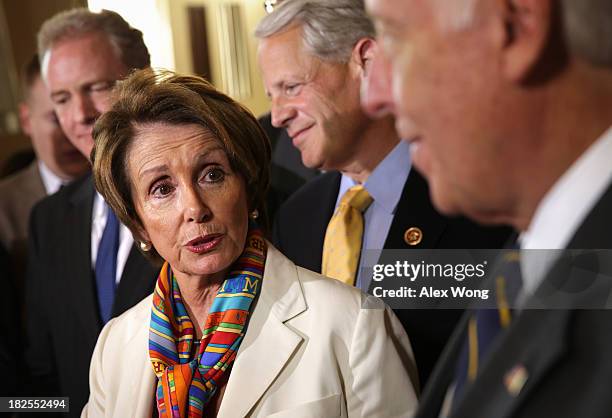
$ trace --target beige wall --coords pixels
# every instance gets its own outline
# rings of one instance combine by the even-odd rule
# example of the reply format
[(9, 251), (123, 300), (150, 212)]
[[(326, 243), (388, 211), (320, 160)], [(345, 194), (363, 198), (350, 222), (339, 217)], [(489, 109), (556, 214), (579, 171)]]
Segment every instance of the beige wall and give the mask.
[(189, 29), (187, 25), (187, 6), (192, 5), (203, 5), (208, 9), (206, 13), (211, 63), (212, 83), (222, 90), (221, 58), (220, 60), (219, 40), (221, 31), (216, 18), (216, 8), (223, 3), (233, 3), (242, 5), (242, 15), (248, 50), (249, 73), (251, 85), (251, 95), (247, 97), (233, 97), (246, 106), (257, 116), (269, 110), (269, 102), (264, 91), (256, 60), (257, 42), (253, 34), (255, 27), (264, 14), (263, 1), (255, 0), (166, 0), (172, 2), (169, 9), (174, 40), (175, 62), (177, 71), (189, 73), (193, 72), (189, 39)]
[[(269, 102), (265, 94), (257, 65), (257, 41), (253, 35), (255, 27), (264, 14), (263, 1), (257, 0), (157, 0), (156, 2), (162, 17), (170, 21), (172, 33), (172, 44), (174, 48), (175, 69), (180, 72), (192, 73), (191, 55), (187, 11), (188, 5), (202, 5), (206, 7), (207, 25), (211, 61), (212, 81), (218, 88), (223, 89), (219, 41), (222, 28), (217, 23), (217, 9), (220, 5), (229, 3), (242, 5), (243, 30), (247, 44), (248, 74), (250, 81), (250, 94), (243, 97), (233, 97), (249, 108), (257, 116), (269, 111)], [(87, 0), (0, 0), (0, 7), (3, 7), (7, 20), (12, 60), (15, 64), (15, 71), (23, 66), (34, 51), (36, 43), (35, 39), (38, 29), (44, 20), (61, 10), (79, 6), (87, 6)], [(22, 135), (0, 135), (0, 164), (15, 151), (29, 147), (29, 140)]]

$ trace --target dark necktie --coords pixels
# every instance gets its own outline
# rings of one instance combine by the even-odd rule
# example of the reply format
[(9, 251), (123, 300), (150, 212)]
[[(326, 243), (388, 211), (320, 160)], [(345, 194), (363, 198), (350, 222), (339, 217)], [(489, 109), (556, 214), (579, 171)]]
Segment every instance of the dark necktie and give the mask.
[(522, 285), (522, 280), (520, 268), (520, 253), (518, 248), (504, 252), (499, 266), (495, 271), (495, 285), (492, 293), (496, 302), (496, 307), (474, 309), (468, 323), (463, 345), (457, 364), (455, 380), (455, 386), (451, 410), (455, 410), (464, 394), (466, 388), (475, 380), (480, 368), (494, 341), (501, 333), (505, 329), (510, 325), (512, 318), (511, 304), (515, 301)]
[(106, 223), (101, 240), (99, 244), (95, 268), (95, 273), (98, 297), (100, 315), (104, 324), (111, 318), (116, 286), (115, 281), (117, 262), (117, 255), (119, 244), (119, 222), (112, 210), (107, 205), (107, 218)]

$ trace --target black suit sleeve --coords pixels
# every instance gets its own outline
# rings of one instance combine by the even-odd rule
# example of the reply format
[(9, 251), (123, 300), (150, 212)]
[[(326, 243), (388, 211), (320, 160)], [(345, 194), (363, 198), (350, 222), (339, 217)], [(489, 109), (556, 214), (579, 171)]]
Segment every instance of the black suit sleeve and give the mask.
[(50, 282), (43, 266), (49, 265), (49, 261), (45, 259), (45, 252), (41, 247), (41, 238), (45, 224), (41, 211), (37, 205), (32, 212), (30, 219), (30, 226), (28, 248), (28, 261), (25, 284), (26, 292), (26, 363), (29, 370), (30, 378), (25, 395), (42, 395), (51, 396), (56, 395), (59, 385), (53, 351), (53, 347), (49, 322), (54, 320), (53, 312), (48, 311), (47, 293), (46, 288)]

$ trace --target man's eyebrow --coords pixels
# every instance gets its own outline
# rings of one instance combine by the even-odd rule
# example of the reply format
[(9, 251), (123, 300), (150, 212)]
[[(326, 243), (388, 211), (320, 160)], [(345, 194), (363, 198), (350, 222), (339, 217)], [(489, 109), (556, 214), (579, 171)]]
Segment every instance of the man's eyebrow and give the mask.
[(58, 91), (54, 91), (50, 93), (50, 97), (52, 98), (61, 95), (65, 95), (70, 94), (65, 90), (60, 90)]

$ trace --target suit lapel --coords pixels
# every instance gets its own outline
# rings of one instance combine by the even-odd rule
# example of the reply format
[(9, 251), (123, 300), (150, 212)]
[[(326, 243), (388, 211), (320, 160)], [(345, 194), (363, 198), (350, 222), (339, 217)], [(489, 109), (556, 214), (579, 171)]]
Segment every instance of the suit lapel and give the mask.
[[(447, 219), (437, 212), (432, 205), (430, 199), (428, 186), (425, 180), (416, 170), (412, 169), (404, 186), (400, 200), (398, 204), (394, 218), (385, 242), (384, 249), (399, 249), (414, 248), (421, 249), (436, 248), (439, 241), (447, 225)], [(405, 234), (408, 229), (413, 227), (419, 228), (422, 232), (422, 240), (416, 245), (412, 246), (407, 244), (405, 238)]]
[(275, 247), (269, 246), (261, 292), (249, 323), (247, 332), (238, 352), (224, 395), (218, 417), (247, 416), (283, 368), (302, 341), (302, 337), (286, 326), (285, 322), (307, 309), (298, 278), (295, 266), (279, 254)]
[(86, 180), (77, 188), (70, 200), (69, 211), (66, 215), (66, 225), (72, 225), (66, 231), (65, 249), (60, 250), (62, 254), (70, 254), (70, 262), (67, 273), (69, 284), (70, 294), (79, 295), (73, 299), (78, 315), (78, 320), (82, 323), (83, 327), (95, 341), (101, 324), (99, 317), (95, 286), (95, 280), (91, 264), (91, 234), (94, 191), (91, 178), (89, 175)]
[[(567, 350), (567, 331), (572, 312), (568, 310), (525, 310), (505, 335), (496, 342), (496, 346), (475, 383), (468, 389), (453, 418), (468, 417), (510, 417), (522, 403), (538, 386), (542, 379), (563, 357)], [(483, 397), (488, 400), (482, 403)]]
[(437, 363), (426, 386), (420, 401), (420, 406), (416, 418), (425, 417), (436, 417), (440, 416), (440, 409), (448, 390), (448, 389), (454, 378), (458, 355), (465, 337), (465, 332), (469, 318), (469, 315), (463, 315), (462, 319), (457, 325)]
[(612, 183), (610, 185), (582, 224), (578, 229), (568, 246), (571, 249), (612, 249), (612, 235), (609, 228), (602, 228), (602, 225), (610, 225), (610, 215), (612, 212)]
[(341, 175), (337, 172), (329, 172), (311, 181), (308, 185), (312, 195), (308, 199), (309, 205), (302, 211), (300, 216), (304, 218), (296, 228), (295, 242), (299, 249), (298, 251), (304, 253), (304, 262), (295, 263), (316, 272), (321, 272), (322, 258), (325, 235), (329, 221), (333, 215), (340, 185)]

